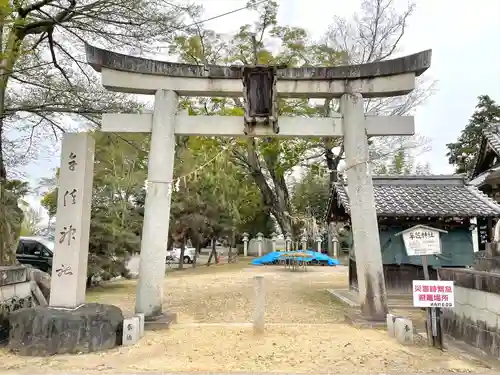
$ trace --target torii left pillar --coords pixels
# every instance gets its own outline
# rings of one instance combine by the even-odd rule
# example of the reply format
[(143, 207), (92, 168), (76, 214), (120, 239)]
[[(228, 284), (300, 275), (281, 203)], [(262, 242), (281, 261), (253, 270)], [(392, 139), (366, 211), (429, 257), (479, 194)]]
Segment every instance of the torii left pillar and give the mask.
[(141, 246), (139, 272), (139, 277), (137, 286), (135, 313), (144, 313), (146, 322), (151, 321), (158, 321), (165, 317), (163, 310), (163, 282), (165, 275), (165, 258), (168, 239), (175, 147), (175, 118), (179, 96), (172, 90), (158, 90), (155, 95), (148, 167), (148, 180), (144, 212), (144, 219)]

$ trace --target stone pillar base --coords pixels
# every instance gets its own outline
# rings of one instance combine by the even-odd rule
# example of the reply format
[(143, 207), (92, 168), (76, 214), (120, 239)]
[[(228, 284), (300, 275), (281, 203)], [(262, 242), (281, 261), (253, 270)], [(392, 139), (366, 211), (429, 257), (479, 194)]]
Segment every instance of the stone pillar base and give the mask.
[(13, 312), (9, 317), (10, 331), (8, 348), (18, 354), (28, 356), (49, 356), (59, 354), (68, 354), (87, 353), (110, 349), (121, 344), (124, 317), (121, 310), (117, 306), (92, 303), (87, 303), (75, 309), (60, 309), (39, 306), (32, 308), (23, 309)]
[(145, 317), (144, 330), (159, 330), (168, 329), (172, 323), (177, 323), (177, 314), (169, 312), (165, 312), (160, 315), (153, 317)]

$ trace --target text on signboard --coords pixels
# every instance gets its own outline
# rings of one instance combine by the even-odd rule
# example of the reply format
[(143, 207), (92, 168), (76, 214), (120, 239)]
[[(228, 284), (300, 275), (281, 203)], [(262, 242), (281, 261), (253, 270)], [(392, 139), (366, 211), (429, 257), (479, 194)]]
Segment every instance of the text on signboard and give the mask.
[(430, 231), (426, 231), (420, 232), (421, 231), (417, 231), (409, 233), (409, 237), (411, 240), (416, 239), (420, 239), (433, 238), (435, 237), (435, 233)]
[(414, 292), (421, 292), (428, 293), (426, 292), (437, 293), (435, 292), (442, 293), (451, 293), (453, 289), (449, 286), (445, 286), (427, 285), (415, 285), (414, 290)]

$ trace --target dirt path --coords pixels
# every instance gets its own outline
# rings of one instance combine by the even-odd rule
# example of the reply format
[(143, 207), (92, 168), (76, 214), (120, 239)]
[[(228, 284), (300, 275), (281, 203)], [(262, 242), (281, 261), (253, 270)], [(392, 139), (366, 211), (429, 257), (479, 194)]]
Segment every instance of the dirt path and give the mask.
[[(275, 267), (245, 267), (229, 265), (201, 271), (188, 271), (171, 274), (165, 280), (165, 306), (178, 313), (179, 323), (169, 331), (149, 332), (135, 347), (123, 347), (108, 352), (77, 356), (58, 356), (50, 358), (20, 358), (4, 352), (0, 357), (0, 370), (20, 370), (28, 372), (53, 371), (117, 372), (144, 371), (252, 371), (335, 373), (404, 372), (489, 372), (477, 363), (467, 362), (448, 353), (442, 353), (423, 346), (403, 347), (381, 330), (362, 330), (343, 324), (344, 306), (334, 303), (324, 289), (346, 285), (346, 268), (311, 267), (308, 272), (295, 273)], [(134, 304), (135, 282), (129, 281), (110, 285), (90, 293), (89, 300), (118, 304), (126, 312), (131, 312)], [(269, 324), (263, 337), (255, 337), (248, 325), (252, 318), (253, 302), (252, 278), (256, 275), (264, 275), (266, 292), (266, 320)]]

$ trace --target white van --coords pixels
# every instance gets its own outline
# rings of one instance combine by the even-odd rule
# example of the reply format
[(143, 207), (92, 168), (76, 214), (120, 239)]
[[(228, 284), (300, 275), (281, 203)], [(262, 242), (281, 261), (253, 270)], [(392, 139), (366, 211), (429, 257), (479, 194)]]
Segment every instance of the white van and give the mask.
[[(184, 251), (183, 262), (184, 263), (186, 264), (190, 264), (194, 262), (196, 251), (196, 249), (192, 247), (186, 247)], [(178, 262), (180, 259), (181, 249), (179, 248), (174, 248), (173, 250), (167, 251), (167, 257), (172, 257), (174, 261)]]

